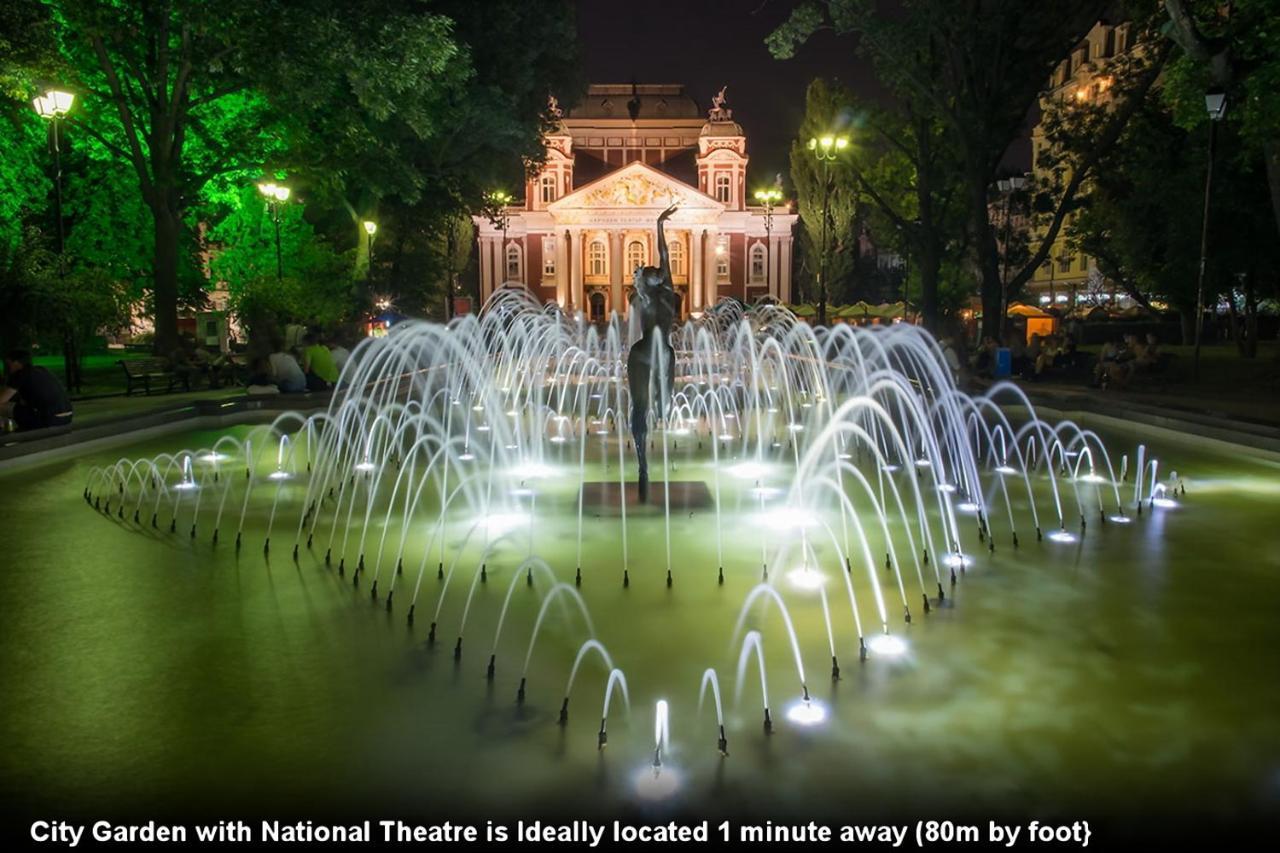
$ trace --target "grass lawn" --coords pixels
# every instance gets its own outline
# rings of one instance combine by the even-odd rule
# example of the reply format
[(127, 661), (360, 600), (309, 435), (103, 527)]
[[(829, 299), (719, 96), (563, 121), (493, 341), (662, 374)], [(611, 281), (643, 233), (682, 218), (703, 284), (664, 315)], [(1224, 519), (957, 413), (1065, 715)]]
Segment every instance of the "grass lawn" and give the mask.
[[(126, 386), (123, 368), (117, 363), (123, 359), (134, 359), (150, 357), (148, 352), (117, 350), (101, 353), (97, 353), (83, 356), (81, 362), (82, 385), (79, 397), (96, 396), (124, 392)], [(65, 380), (64, 361), (61, 354), (36, 356), (32, 362), (53, 372), (61, 380)]]

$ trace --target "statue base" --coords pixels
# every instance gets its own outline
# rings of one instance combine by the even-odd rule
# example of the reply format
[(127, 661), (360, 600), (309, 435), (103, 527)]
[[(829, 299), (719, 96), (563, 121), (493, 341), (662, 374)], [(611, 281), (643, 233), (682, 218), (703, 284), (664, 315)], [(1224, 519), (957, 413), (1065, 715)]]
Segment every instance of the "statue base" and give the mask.
[[(625, 483), (625, 498), (628, 511), (650, 507), (660, 512), (667, 504), (669, 489), (669, 504), (672, 512), (714, 508), (713, 497), (706, 483), (700, 480), (690, 481), (672, 481), (668, 484), (662, 481), (650, 480), (649, 485), (649, 501), (643, 504), (639, 499), (639, 482), (631, 481)], [(582, 500), (585, 511), (620, 515), (624, 491), (618, 482), (595, 481), (582, 483)]]

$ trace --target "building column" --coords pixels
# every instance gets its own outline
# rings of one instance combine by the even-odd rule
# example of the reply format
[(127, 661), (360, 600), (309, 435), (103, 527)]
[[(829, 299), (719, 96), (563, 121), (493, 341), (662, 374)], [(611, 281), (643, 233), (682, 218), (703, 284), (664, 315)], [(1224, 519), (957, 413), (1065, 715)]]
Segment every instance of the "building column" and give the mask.
[(689, 299), (690, 305), (700, 299), (701, 291), (703, 287), (703, 237), (701, 229), (691, 229), (688, 236), (689, 254), (688, 261)]
[(566, 308), (568, 301), (569, 275), (569, 254), (567, 244), (568, 237), (562, 228), (555, 233), (556, 273), (556, 297), (557, 303), (562, 309)]
[(610, 302), (611, 310), (616, 311), (621, 318), (625, 313), (625, 307), (623, 303), (622, 294), (623, 283), (622, 279), (623, 273), (623, 234), (619, 231), (610, 231), (608, 237), (609, 252), (610, 290)]
[(506, 260), (505, 255), (506, 243), (501, 235), (491, 242), (493, 255), (492, 268), (494, 272), (493, 286), (491, 288), (491, 293), (502, 286), (506, 281)]
[[(479, 241), (478, 254), (479, 263), (480, 291), (479, 297), (482, 304), (486, 301), (492, 290), (492, 253), (490, 245), (492, 238), (482, 236)], [(474, 310), (478, 312), (481, 306), (477, 305)]]
[(789, 236), (780, 241), (779, 262), (778, 300), (786, 304), (793, 303), (792, 284), (792, 251), (793, 239)]
[(703, 306), (714, 306), (718, 300), (718, 290), (719, 284), (716, 270), (718, 258), (716, 251), (718, 243), (718, 232), (710, 227), (706, 232), (706, 248), (704, 254), (704, 283), (699, 304), (696, 310), (702, 310)]
[(771, 298), (778, 299), (780, 284), (781, 260), (781, 238), (776, 235), (770, 235), (769, 242), (768, 268), (767, 272), (768, 286), (768, 293)]
[(577, 227), (570, 229), (570, 267), (571, 271), (569, 301), (565, 307), (566, 313), (581, 309), (583, 297), (583, 260), (581, 230)]

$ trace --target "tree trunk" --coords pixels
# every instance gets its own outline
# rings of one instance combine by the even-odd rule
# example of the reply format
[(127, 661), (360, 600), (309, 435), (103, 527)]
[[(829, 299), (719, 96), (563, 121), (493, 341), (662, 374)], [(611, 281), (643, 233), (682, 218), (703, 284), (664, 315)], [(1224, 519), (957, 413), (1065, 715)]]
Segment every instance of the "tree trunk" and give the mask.
[(1251, 268), (1245, 276), (1244, 293), (1244, 315), (1242, 335), (1243, 343), (1240, 354), (1245, 358), (1256, 358), (1258, 346), (1258, 323), (1257, 298), (1255, 284), (1255, 271)]
[(153, 349), (157, 355), (168, 356), (178, 345), (178, 271), (179, 241), (181, 224), (179, 214), (164, 202), (156, 202), (150, 206), (154, 224), (153, 287), (155, 336)]
[(921, 290), (921, 312), (923, 324), (928, 331), (936, 335), (939, 333), (939, 319), (938, 290), (940, 263), (940, 255), (936, 240), (931, 232), (923, 236), (920, 255), (918, 262)]
[(1194, 321), (1195, 311), (1195, 307), (1179, 307), (1179, 316), (1181, 335), (1181, 344), (1188, 347), (1194, 343), (1195, 329)]
[(970, 206), (970, 218), (979, 266), (983, 318), (981, 331), (982, 337), (993, 337), (998, 341), (1002, 340), (1004, 324), (1004, 285), (1000, 272), (999, 253), (989, 221), (987, 187), (987, 176), (985, 171), (971, 169), (969, 180)]

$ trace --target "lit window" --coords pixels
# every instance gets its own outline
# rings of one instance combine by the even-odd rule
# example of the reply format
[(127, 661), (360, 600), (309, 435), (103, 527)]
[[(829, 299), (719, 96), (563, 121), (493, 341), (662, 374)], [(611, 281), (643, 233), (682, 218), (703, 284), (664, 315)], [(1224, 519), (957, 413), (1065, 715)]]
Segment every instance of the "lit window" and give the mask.
[(543, 239), (542, 244), (543, 268), (543, 274), (544, 278), (553, 278), (556, 274), (556, 245), (555, 238), (548, 237)]
[(726, 238), (722, 237), (718, 239), (715, 249), (716, 257), (716, 277), (718, 283), (728, 283), (730, 279), (730, 272), (729, 251)]
[(727, 203), (731, 202), (731, 176), (727, 173), (721, 172), (716, 174), (714, 187), (715, 189), (714, 196), (718, 202)]
[(556, 178), (554, 174), (543, 174), (540, 179), (541, 199), (542, 203), (549, 203), (556, 200), (557, 194)]
[(750, 281), (754, 284), (763, 284), (766, 280), (766, 250), (764, 245), (760, 243), (756, 243), (751, 249), (750, 258)]
[(506, 253), (506, 281), (523, 281), (522, 268), (522, 260), (519, 246), (515, 243), (511, 243), (507, 248)]
[(602, 239), (597, 238), (591, 241), (588, 247), (588, 264), (589, 274), (594, 277), (604, 277), (608, 275), (607, 260), (607, 247)]
[(633, 274), (636, 269), (645, 266), (647, 261), (647, 253), (645, 244), (638, 240), (633, 240), (627, 243), (626, 254), (626, 269)]
[(686, 260), (686, 256), (684, 243), (680, 240), (673, 240), (669, 245), (669, 259), (673, 278), (682, 278), (687, 276)]

